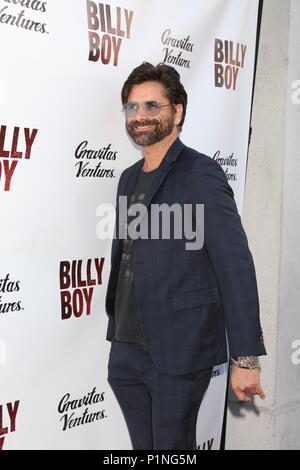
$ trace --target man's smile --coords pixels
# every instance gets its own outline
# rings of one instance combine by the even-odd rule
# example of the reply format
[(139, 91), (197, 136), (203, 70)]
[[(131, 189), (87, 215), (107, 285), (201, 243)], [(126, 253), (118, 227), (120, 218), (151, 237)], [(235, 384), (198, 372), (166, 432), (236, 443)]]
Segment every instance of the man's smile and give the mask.
[(135, 130), (140, 131), (146, 131), (152, 128), (154, 126), (152, 125), (137, 125), (136, 127), (135, 125)]

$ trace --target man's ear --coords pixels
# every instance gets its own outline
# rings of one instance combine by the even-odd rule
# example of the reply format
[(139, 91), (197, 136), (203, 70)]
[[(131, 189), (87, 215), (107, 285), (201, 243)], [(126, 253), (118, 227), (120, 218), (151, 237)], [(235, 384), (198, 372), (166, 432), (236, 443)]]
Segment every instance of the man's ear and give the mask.
[(183, 111), (183, 105), (180, 103), (175, 105), (175, 125), (177, 125), (181, 122)]

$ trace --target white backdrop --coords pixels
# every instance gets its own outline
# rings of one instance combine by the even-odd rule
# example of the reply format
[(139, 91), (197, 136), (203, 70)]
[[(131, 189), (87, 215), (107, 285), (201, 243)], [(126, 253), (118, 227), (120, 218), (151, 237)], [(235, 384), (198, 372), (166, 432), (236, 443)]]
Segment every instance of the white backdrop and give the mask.
[[(104, 300), (109, 271), (111, 240), (99, 240), (96, 235), (97, 207), (104, 202), (114, 203), (117, 184), (121, 171), (142, 156), (126, 137), (120, 99), (121, 86), (131, 70), (145, 60), (156, 63), (163, 61), (177, 67), (189, 96), (187, 115), (181, 138), (184, 143), (219, 160), (234, 191), (239, 210), (242, 211), (254, 61), (258, 0), (171, 1), (110, 0), (107, 4), (82, 0), (0, 0), (0, 221), (0, 448), (7, 449), (131, 449), (130, 441), (120, 409), (106, 380), (110, 343), (105, 340), (107, 318), (104, 309)], [(226, 365), (218, 365), (198, 416), (198, 449), (219, 449), (226, 380)], [(65, 266), (70, 267), (72, 284), (66, 286), (60, 274)], [(93, 154), (81, 153), (77, 148), (95, 150)], [(73, 306), (65, 309), (64, 300), (70, 298)]]

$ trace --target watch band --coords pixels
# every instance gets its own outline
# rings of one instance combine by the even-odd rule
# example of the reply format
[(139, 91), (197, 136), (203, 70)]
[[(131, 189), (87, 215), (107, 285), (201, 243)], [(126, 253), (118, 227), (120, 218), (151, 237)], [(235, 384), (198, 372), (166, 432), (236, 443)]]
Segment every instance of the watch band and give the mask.
[(240, 356), (236, 358), (231, 358), (232, 363), (236, 366), (241, 368), (252, 369), (260, 369), (260, 365), (259, 358), (258, 356)]

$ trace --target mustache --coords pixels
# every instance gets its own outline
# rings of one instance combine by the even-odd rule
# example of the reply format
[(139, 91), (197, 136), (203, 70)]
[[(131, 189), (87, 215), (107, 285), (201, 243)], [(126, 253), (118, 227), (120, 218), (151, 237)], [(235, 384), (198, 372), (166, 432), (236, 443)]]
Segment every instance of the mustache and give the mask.
[(159, 123), (159, 121), (155, 120), (143, 120), (141, 121), (132, 121), (129, 125), (130, 128), (133, 128), (139, 126), (145, 126), (158, 125)]

